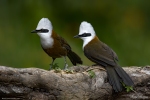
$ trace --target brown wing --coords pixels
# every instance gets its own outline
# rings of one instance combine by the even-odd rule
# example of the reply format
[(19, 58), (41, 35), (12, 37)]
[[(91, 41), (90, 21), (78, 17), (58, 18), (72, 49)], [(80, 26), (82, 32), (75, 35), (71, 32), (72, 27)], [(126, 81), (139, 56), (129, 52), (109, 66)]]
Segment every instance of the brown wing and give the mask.
[(102, 44), (103, 48), (107, 51), (105, 52), (109, 52), (107, 53), (112, 57), (110, 58), (114, 58), (113, 59), (118, 61), (118, 57), (116, 53), (108, 46), (104, 43), (102, 43), (103, 45)]
[(65, 39), (58, 35), (56, 38), (60, 43), (62, 47), (63, 47), (68, 51), (72, 50), (71, 49), (70, 45), (69, 45)]
[(81, 59), (76, 53), (72, 51), (70, 46), (67, 42), (66, 40), (61, 37), (57, 35), (58, 36), (54, 38), (57, 39), (57, 40), (62, 47), (67, 51), (67, 55), (70, 60), (71, 61), (73, 65), (80, 64), (82, 64), (82, 60)]
[(98, 40), (92, 41), (87, 45), (89, 46), (85, 46), (84, 51), (84, 52), (87, 57), (88, 58), (92, 61), (103, 66), (109, 66), (107, 65), (116, 66), (116, 64), (115, 60), (118, 60), (118, 58), (115, 52), (109, 47), (108, 46), (97, 39)]

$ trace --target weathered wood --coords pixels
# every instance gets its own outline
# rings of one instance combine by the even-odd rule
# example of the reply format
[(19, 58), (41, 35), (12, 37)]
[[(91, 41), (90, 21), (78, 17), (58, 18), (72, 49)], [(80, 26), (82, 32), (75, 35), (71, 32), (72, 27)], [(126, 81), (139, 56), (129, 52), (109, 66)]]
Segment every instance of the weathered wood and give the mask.
[[(150, 99), (150, 67), (127, 67), (123, 69), (130, 75), (134, 82), (135, 83), (134, 92), (133, 91), (128, 93), (124, 91), (120, 93), (117, 94), (112, 91), (112, 88), (107, 81), (107, 75), (105, 70), (99, 66), (91, 67), (83, 66), (79, 66), (79, 67), (75, 66), (69, 69), (71, 69), (75, 71), (72, 73), (67, 73), (63, 71), (58, 72), (54, 70), (49, 71), (41, 69), (35, 68), (14, 68), (2, 66), (0, 66), (0, 98), (6, 99), (7, 98), (27, 99), (34, 100), (105, 100), (109, 99), (109, 100), (113, 99), (118, 100), (131, 100), (136, 99), (136, 100), (144, 98), (145, 99)], [(95, 72), (96, 76), (92, 78), (90, 76), (88, 72), (90, 70), (91, 70)]]

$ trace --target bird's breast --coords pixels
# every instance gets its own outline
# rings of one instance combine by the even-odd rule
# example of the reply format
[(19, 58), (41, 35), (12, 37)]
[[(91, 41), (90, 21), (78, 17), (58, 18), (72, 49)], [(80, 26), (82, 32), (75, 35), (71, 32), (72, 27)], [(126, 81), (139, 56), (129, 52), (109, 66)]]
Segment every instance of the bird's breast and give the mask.
[(42, 44), (42, 47), (43, 49), (50, 57), (57, 58), (64, 56), (68, 55), (67, 54), (67, 51), (65, 47), (61, 46), (62, 45), (58, 42), (60, 41), (54, 40), (53, 43), (54, 44), (50, 46), (48, 43), (47, 46), (45, 44), (46, 48), (45, 47), (44, 48)]
[(51, 38), (47, 39), (41, 39), (41, 44), (44, 49), (51, 48), (53, 47), (54, 42), (55, 41)]

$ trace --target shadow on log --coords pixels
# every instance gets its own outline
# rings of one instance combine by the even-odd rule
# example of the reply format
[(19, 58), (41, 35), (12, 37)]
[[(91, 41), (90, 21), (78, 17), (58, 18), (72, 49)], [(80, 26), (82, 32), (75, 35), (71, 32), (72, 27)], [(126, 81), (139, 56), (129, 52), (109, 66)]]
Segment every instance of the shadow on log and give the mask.
[[(150, 98), (150, 67), (127, 67), (123, 69), (130, 75), (133, 80), (135, 84), (134, 89), (136, 91), (132, 91), (128, 93), (124, 91), (120, 93), (114, 93), (111, 86), (110, 85), (107, 81), (107, 75), (105, 70), (99, 66), (91, 67), (83, 66), (79, 66), (79, 67), (75, 66), (70, 68), (74, 72), (65, 72), (61, 70), (60, 71), (54, 70), (49, 71), (36, 68), (14, 68), (2, 66), (0, 66), (0, 99), (5, 99), (5, 100), (9, 99), (24, 100), (22, 99), (29, 100), (114, 100), (136, 100), (145, 99), (149, 100)], [(90, 77), (89, 70), (91, 70), (95, 73), (95, 77)]]

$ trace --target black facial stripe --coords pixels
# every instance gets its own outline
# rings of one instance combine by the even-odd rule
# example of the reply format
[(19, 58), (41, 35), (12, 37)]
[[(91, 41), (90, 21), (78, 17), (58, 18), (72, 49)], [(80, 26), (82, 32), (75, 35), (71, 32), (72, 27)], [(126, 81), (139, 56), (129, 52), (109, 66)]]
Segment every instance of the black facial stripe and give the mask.
[(42, 34), (43, 33), (46, 33), (50, 31), (47, 29), (41, 29)]
[(91, 36), (91, 33), (82, 33), (84, 34), (78, 36), (82, 37), (86, 37)]
[(39, 29), (41, 30), (37, 30), (35, 31), (42, 33), (46, 33), (50, 31), (47, 29)]

